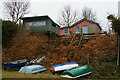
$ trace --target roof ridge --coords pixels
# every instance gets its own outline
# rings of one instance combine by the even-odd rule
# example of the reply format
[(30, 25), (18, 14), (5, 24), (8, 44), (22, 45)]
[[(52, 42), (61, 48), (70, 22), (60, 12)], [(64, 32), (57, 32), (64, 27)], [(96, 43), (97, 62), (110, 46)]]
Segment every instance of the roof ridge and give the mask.
[(22, 19), (27, 18), (39, 17), (46, 17), (44, 16), (51, 18), (47, 15), (43, 15), (39, 16), (34, 15), (36, 16), (24, 17), (20, 18)]
[(68, 27), (63, 27), (60, 29), (64, 28), (68, 28), (78, 24), (79, 23), (85, 20), (87, 21), (98, 25), (100, 29), (102, 29), (98, 23), (94, 21), (90, 20), (86, 19), (88, 18), (84, 18), (76, 22), (72, 25)]

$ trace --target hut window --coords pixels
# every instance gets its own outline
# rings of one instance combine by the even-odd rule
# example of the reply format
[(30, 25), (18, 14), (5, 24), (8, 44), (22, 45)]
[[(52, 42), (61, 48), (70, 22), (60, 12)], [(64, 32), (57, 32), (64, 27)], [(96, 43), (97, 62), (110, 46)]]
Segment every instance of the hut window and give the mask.
[(27, 25), (30, 26), (42, 26), (46, 25), (46, 21), (35, 21), (33, 22), (27, 22)]
[(64, 30), (64, 34), (68, 34), (69, 30), (70, 29), (66, 28)]
[(79, 26), (75, 26), (74, 29), (75, 33), (80, 33), (80, 27)]
[(46, 25), (46, 21), (39, 21), (38, 24), (39, 26), (44, 25)]
[(38, 21), (34, 22), (34, 25), (32, 26), (42, 26), (46, 25), (46, 22), (44, 21)]
[(32, 22), (28, 22), (27, 21), (26, 26), (32, 26)]

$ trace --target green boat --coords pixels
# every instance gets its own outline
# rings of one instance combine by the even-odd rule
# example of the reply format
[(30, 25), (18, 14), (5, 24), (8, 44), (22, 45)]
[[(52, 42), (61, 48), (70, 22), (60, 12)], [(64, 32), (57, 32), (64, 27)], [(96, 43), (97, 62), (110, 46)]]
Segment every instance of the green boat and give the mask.
[(89, 66), (87, 65), (83, 65), (85, 66), (79, 66), (69, 69), (65, 71), (61, 74), (61, 77), (70, 78), (76, 78), (87, 75), (91, 73), (91, 70)]

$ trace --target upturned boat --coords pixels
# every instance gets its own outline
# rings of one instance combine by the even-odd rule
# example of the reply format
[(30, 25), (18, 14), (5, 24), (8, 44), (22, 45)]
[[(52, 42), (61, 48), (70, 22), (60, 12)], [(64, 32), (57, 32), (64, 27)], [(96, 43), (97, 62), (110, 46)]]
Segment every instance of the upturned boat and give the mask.
[(53, 64), (51, 68), (50, 69), (50, 70), (53, 74), (58, 73), (60, 73), (68, 69), (72, 69), (71, 68), (79, 66), (76, 62), (71, 62), (69, 63), (65, 63), (54, 65)]
[(91, 70), (89, 66), (87, 65), (83, 65), (85, 66), (79, 66), (69, 69), (65, 71), (61, 74), (61, 77), (70, 78), (76, 78), (87, 75), (91, 73)]

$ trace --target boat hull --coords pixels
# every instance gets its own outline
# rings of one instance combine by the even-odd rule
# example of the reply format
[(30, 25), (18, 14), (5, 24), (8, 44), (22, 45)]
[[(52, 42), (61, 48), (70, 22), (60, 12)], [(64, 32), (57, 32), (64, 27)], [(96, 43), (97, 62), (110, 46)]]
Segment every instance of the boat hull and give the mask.
[(54, 65), (49, 69), (51, 70), (53, 74), (56, 73), (60, 73), (68, 69), (72, 69), (71, 68), (79, 66), (78, 64), (74, 62), (69, 62), (71, 63), (65, 63)]
[(91, 73), (91, 70), (89, 66), (87, 65), (83, 65), (85, 66), (79, 66), (69, 69), (65, 71), (61, 74), (61, 77), (72, 78), (76, 78), (87, 75)]
[(7, 63), (9, 64), (4, 64), (4, 67), (12, 68), (25, 66), (26, 64), (26, 62), (22, 62), (24, 63), (13, 64)]
[(19, 72), (24, 73), (36, 73), (41, 72), (47, 70), (44, 66), (38, 65), (32, 65), (28, 66), (25, 66), (20, 69)]

